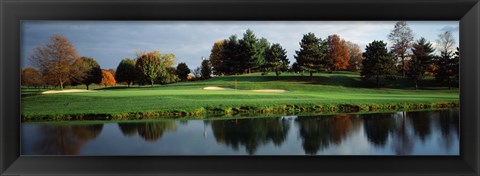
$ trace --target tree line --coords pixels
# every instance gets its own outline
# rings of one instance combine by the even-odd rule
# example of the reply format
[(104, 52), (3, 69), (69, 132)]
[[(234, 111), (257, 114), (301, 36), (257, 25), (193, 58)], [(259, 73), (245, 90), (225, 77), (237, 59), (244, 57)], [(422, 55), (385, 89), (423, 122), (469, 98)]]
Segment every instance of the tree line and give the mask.
[(275, 72), (277, 76), (282, 72), (288, 71), (293, 72), (309, 73), (311, 77), (317, 72), (328, 72), (344, 70), (359, 72), (364, 79), (375, 78), (377, 87), (380, 87), (380, 78), (395, 79), (399, 77), (407, 78), (413, 81), (417, 90), (420, 81), (427, 75), (433, 75), (437, 81), (444, 83), (450, 88), (459, 77), (459, 48), (454, 50), (455, 41), (450, 31), (439, 34), (436, 43), (439, 48), (440, 55), (435, 55), (435, 49), (429, 41), (422, 37), (415, 41), (412, 30), (405, 21), (399, 21), (394, 25), (394, 29), (386, 36), (392, 44), (389, 51), (386, 42), (379, 40), (375, 40), (368, 44), (363, 54), (357, 44), (345, 40), (336, 34), (330, 35), (324, 39), (317, 37), (311, 32), (304, 35), (299, 43), (300, 47), (294, 54), (295, 61), (291, 66), (285, 50), (279, 43), (270, 44), (266, 38), (257, 38), (251, 29), (247, 29), (242, 38), (238, 39), (236, 35), (232, 35), (227, 39), (215, 42), (211, 50), (210, 60), (213, 74), (218, 76), (227, 75), (235, 75), (256, 72)]
[[(25, 86), (32, 86), (36, 87), (45, 86), (57, 86), (62, 89), (67, 85), (74, 86), (84, 84), (88, 90), (90, 85), (97, 84), (107, 86), (113, 86), (119, 83), (123, 83), (129, 86), (136, 84), (143, 85), (148, 84), (153, 85), (155, 83), (165, 84), (192, 79), (189, 75), (191, 71), (185, 63), (181, 63), (176, 67), (173, 66), (176, 56), (170, 53), (163, 54), (158, 51), (137, 53), (137, 57), (134, 59), (128, 58), (122, 59), (116, 69), (102, 69), (94, 58), (80, 56), (79, 57), (73, 44), (67, 40), (67, 38), (61, 35), (53, 35), (45, 45), (36, 47), (29, 59), (35, 67), (28, 67), (21, 70), (21, 84)], [(211, 67), (208, 60), (203, 60), (201, 68), (194, 69), (193, 71), (201, 69), (196, 77), (199, 79), (206, 79), (210, 78), (211, 72), (209, 68)]]
[(413, 81), (416, 89), (425, 75), (433, 75), (437, 81), (444, 83), (450, 88), (459, 78), (459, 48), (454, 49), (455, 41), (451, 33), (447, 31), (438, 35), (437, 45), (440, 54), (436, 56), (433, 44), (422, 37), (414, 41), (413, 32), (405, 21), (399, 21), (394, 25), (394, 29), (386, 36), (392, 44), (389, 51), (385, 42), (375, 40), (368, 44), (363, 54), (357, 44), (345, 40), (336, 34), (330, 35), (324, 39), (317, 37), (311, 32), (304, 35), (299, 43), (300, 47), (294, 54), (295, 61), (291, 66), (285, 49), (278, 43), (270, 43), (265, 37), (258, 38), (251, 29), (247, 29), (240, 40), (236, 35), (232, 35), (228, 38), (214, 43), (209, 58), (203, 58), (201, 66), (191, 69), (183, 62), (174, 67), (176, 56), (170, 53), (163, 54), (158, 51), (137, 53), (136, 59), (126, 58), (120, 61), (116, 69), (102, 70), (94, 58), (84, 57), (79, 57), (74, 46), (62, 35), (53, 35), (45, 46), (37, 46), (29, 59), (37, 68), (30, 67), (22, 70), (22, 85), (33, 86), (58, 86), (62, 88), (66, 85), (76, 85), (85, 84), (88, 90), (90, 84), (113, 85), (123, 83), (129, 86), (136, 84), (140, 85), (160, 83), (164, 84), (195, 79), (208, 79), (212, 76), (234, 75), (258, 72), (266, 73), (275, 72), (276, 77), (286, 71), (301, 73), (309, 73), (311, 77), (317, 72), (328, 72), (343, 70), (358, 72), (366, 80), (372, 78), (376, 79), (376, 85), (380, 88), (380, 78), (395, 79), (399, 77), (407, 78)]

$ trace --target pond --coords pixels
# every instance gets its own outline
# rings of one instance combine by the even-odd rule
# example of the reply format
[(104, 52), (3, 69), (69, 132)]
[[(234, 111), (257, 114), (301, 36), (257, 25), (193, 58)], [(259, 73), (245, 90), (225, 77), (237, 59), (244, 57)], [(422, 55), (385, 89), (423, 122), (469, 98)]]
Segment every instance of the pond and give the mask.
[(53, 123), (22, 123), (21, 155), (174, 155), (459, 155), (459, 109), (454, 109), (430, 111), (360, 114), (347, 114), (308, 116), (288, 116), (257, 118), (246, 118), (222, 120), (165, 120), (142, 122), (122, 122), (90, 123), (67, 125), (60, 125)]

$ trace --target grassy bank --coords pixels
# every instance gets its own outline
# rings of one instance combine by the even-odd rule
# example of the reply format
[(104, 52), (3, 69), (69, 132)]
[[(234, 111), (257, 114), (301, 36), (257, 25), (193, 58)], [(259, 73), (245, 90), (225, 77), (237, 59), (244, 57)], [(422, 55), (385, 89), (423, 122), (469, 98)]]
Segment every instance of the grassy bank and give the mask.
[[(22, 96), (22, 120), (27, 121), (56, 120), (89, 119), (116, 120), (130, 120), (134, 119), (193, 116), (199, 117), (212, 116), (231, 116), (257, 113), (280, 114), (293, 114), (305, 112), (325, 113), (412, 110), (417, 109), (458, 107), (459, 99), (458, 89), (448, 90), (438, 85), (431, 78), (423, 82), (423, 90), (412, 90), (410, 81), (404, 80), (385, 81), (387, 88), (378, 89), (374, 88), (374, 83), (362, 81), (358, 75), (346, 72), (337, 72), (332, 74), (324, 73), (316, 74), (314, 79), (296, 74), (284, 74), (277, 78), (272, 74), (265, 76), (254, 74), (213, 78), (205, 81), (185, 82), (166, 85), (157, 85), (153, 87), (124, 87), (100, 88), (98, 92), (78, 93), (46, 94), (37, 94), (33, 91), (25, 89), (21, 93), (28, 92), (28, 96)], [(252, 92), (253, 89), (282, 89), (288, 91), (283, 93), (272, 93)], [(202, 90), (208, 86), (218, 86), (232, 89), (226, 90)], [(234, 90), (234, 80), (238, 80), (237, 85), (238, 90)]]

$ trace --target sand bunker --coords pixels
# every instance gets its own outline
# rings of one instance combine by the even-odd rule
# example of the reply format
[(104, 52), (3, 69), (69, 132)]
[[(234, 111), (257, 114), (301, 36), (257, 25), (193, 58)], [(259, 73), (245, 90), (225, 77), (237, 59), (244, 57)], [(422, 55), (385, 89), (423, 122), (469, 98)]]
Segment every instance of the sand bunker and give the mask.
[[(267, 92), (268, 94), (268, 92), (273, 93), (279, 93), (288, 92), (287, 90), (279, 89), (261, 89), (257, 90), (251, 90), (249, 91), (256, 92), (263, 92), (263, 93)], [(208, 86), (210, 87), (205, 87), (202, 89), (207, 90), (234, 90), (229, 88), (225, 88), (214, 86)]]
[(225, 88), (214, 86), (208, 86), (210, 87), (205, 87), (202, 89), (207, 90), (227, 90), (229, 89)]
[(98, 92), (93, 90), (77, 89), (68, 89), (66, 90), (51, 90), (42, 92), (42, 94), (48, 94), (63, 93), (67, 93), (82, 92)]
[(263, 92), (276, 93), (280, 93), (287, 92), (287, 90), (279, 89), (261, 89), (257, 90), (252, 90), (250, 91), (257, 92)]

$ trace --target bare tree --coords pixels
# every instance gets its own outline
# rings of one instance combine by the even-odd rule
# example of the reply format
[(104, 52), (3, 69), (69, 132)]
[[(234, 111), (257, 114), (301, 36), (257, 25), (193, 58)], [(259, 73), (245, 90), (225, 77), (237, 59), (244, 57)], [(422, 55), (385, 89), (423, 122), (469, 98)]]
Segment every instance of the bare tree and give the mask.
[(195, 78), (200, 78), (201, 76), (201, 67), (196, 67), (196, 68), (191, 71), (191, 72)]
[(455, 48), (454, 46), (455, 44), (455, 40), (451, 32), (447, 31), (445, 31), (445, 32), (438, 35), (438, 39), (435, 41), (437, 42), (437, 46), (442, 54), (451, 54)]
[(53, 80), (58, 83), (58, 84), (62, 90), (65, 83), (69, 82), (76, 72), (74, 70), (72, 66), (78, 57), (76, 50), (73, 44), (68, 41), (64, 36), (60, 35), (53, 35), (49, 40), (47, 44), (43, 46), (38, 46), (34, 49), (34, 53), (30, 57), (30, 61), (34, 64), (39, 68), (41, 73), (49, 79)]
[(405, 59), (408, 55), (408, 52), (412, 45), (412, 42), (414, 38), (414, 35), (411, 29), (406, 22), (407, 21), (398, 21), (395, 25), (393, 30), (391, 32), (387, 37), (392, 42), (392, 46), (391, 48), (395, 54), (397, 58), (400, 58), (402, 67), (401, 70), (403, 76), (405, 77), (406, 75), (407, 66), (405, 60)]
[(350, 57), (348, 66), (348, 70), (356, 72), (360, 70), (361, 70), (363, 58), (362, 53), (358, 44), (353, 43), (348, 41), (347, 44), (349, 51), (349, 55)]

